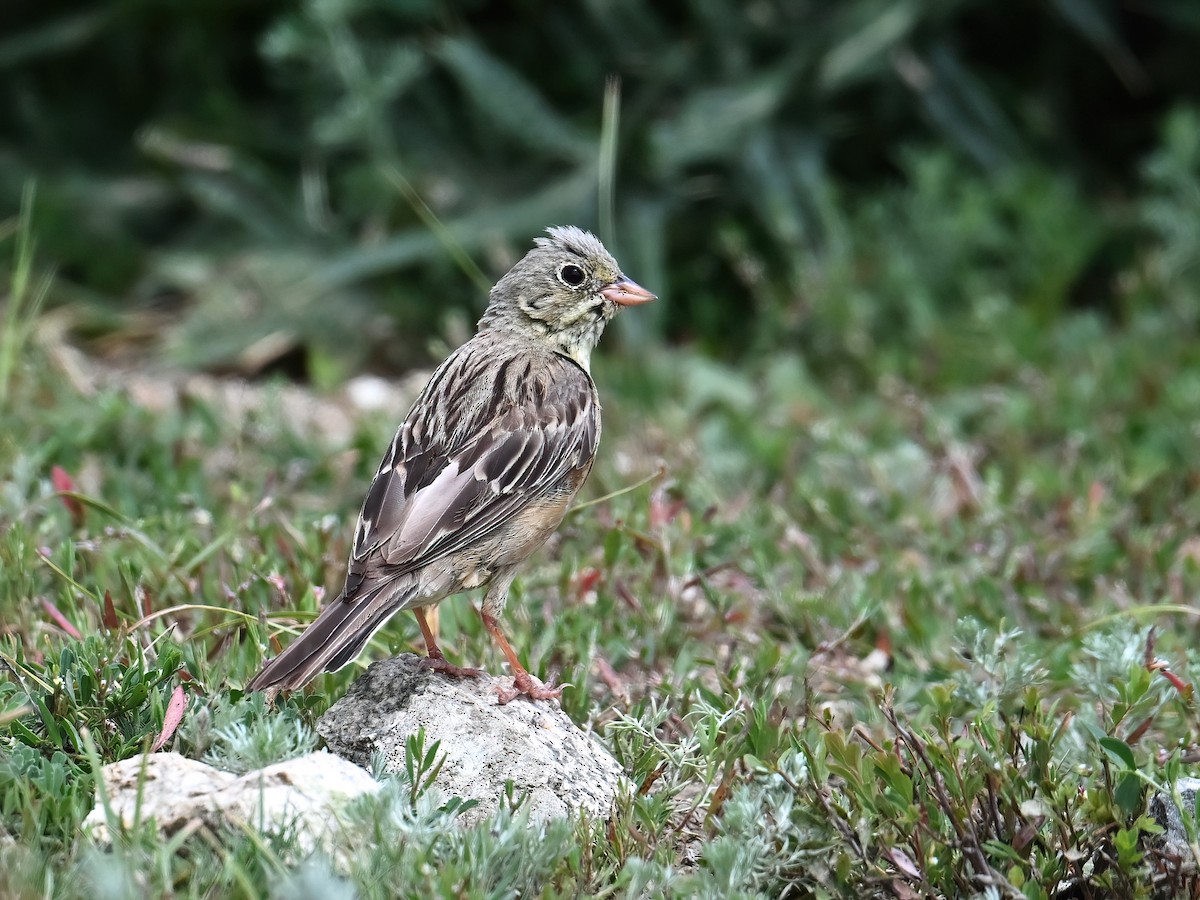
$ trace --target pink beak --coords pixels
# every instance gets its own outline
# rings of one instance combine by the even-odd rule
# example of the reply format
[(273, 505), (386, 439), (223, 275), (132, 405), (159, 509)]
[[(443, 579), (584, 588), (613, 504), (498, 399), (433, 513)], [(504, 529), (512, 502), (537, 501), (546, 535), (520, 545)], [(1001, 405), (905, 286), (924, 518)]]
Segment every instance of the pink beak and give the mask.
[(599, 292), (607, 299), (623, 306), (639, 305), (656, 299), (656, 295), (648, 291), (629, 279), (623, 277), (617, 281), (609, 285)]

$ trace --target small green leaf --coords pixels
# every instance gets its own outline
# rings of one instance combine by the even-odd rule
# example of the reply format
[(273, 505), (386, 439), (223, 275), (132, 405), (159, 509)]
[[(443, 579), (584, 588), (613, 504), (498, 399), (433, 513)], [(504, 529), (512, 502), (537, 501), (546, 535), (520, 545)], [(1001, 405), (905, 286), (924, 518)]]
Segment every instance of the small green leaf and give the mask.
[(24, 743), (32, 747), (39, 747), (42, 743), (41, 738), (18, 719), (13, 721), (10, 726), (11, 732), (20, 740)]
[(616, 528), (611, 528), (605, 536), (604, 545), (604, 560), (606, 568), (612, 569), (619, 557), (623, 542), (623, 536), (621, 531)]
[(1114, 799), (1117, 804), (1126, 815), (1133, 815), (1141, 807), (1142, 785), (1141, 780), (1136, 773), (1130, 772), (1119, 783), (1114, 793)]
[(1105, 736), (1099, 740), (1100, 746), (1112, 760), (1128, 770), (1136, 769), (1136, 764), (1133, 752), (1127, 743), (1117, 738)]
[(57, 721), (48, 708), (44, 699), (41, 696), (33, 698), (34, 702), (42, 721), (46, 728), (48, 737), (55, 746), (61, 747), (62, 743), (62, 738)]

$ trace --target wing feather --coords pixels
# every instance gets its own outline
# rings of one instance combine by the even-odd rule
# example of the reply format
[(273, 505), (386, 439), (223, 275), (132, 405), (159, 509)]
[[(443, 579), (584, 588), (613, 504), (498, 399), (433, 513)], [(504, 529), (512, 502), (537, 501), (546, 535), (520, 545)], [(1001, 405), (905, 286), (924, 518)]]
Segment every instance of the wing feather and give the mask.
[[(495, 367), (465, 366), (461, 350), (445, 362), (450, 371), (437, 373), (401, 427), (369, 491), (356, 532), (347, 585), (347, 601), (384, 578), (391, 579), (475, 544), (500, 530), (534, 500), (573, 494), (592, 463), (599, 437), (599, 410), (591, 377), (573, 361), (548, 351), (525, 351)], [(459, 407), (441, 410), (436, 403), (450, 385)]]

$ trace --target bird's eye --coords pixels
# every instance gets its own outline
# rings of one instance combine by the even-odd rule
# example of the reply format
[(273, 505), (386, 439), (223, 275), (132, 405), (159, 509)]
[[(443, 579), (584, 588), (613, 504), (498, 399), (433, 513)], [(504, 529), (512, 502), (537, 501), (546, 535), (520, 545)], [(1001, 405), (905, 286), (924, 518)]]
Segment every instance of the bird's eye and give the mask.
[(585, 273), (580, 267), (573, 264), (565, 264), (558, 271), (558, 278), (565, 284), (573, 288), (582, 285), (586, 277)]

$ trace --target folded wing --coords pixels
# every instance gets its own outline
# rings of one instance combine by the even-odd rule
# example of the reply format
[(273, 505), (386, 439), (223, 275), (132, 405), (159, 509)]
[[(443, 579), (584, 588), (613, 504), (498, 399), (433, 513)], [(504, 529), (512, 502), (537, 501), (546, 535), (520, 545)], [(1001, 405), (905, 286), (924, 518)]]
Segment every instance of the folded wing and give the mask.
[[(486, 539), (500, 530), (533, 501), (571, 493), (592, 463), (599, 437), (599, 412), (590, 376), (572, 361), (556, 354), (546, 360), (510, 362), (503, 370), (524, 373), (501, 384), (494, 371), (476, 374), (477, 383), (458, 383), (453, 395), (463, 397), (468, 408), (451, 410), (433, 409), (429, 396), (423, 396), (399, 431), (371, 487), (363, 507), (350, 561), (345, 601), (374, 588), (380, 580), (396, 578)], [(454, 422), (454, 429), (443, 427), (448, 418)]]

